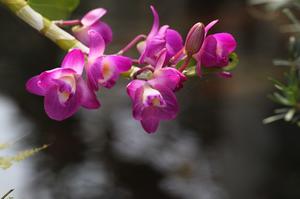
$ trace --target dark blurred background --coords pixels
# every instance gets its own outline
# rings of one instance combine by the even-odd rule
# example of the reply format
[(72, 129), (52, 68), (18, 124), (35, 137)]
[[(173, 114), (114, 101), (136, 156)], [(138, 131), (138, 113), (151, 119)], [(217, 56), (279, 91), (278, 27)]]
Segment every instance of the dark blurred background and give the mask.
[(103, 19), (111, 25), (114, 31), (114, 40), (107, 52), (115, 52), (137, 34), (149, 32), (152, 24), (152, 16), (149, 8), (151, 4), (155, 5), (161, 17), (161, 23), (170, 25), (184, 35), (193, 24), (199, 21), (207, 23), (215, 19), (221, 19), (212, 32), (231, 32), (239, 42), (237, 52), (240, 57), (240, 63), (232, 79), (226, 80), (211, 76), (204, 79), (191, 78), (177, 95), (181, 106), (179, 117), (174, 121), (162, 122), (158, 132), (153, 135), (146, 134), (138, 122), (131, 117), (131, 105), (125, 91), (127, 80), (120, 80), (113, 90), (101, 90), (99, 96), (102, 103), (102, 109), (95, 111), (82, 110), (73, 117), (63, 122), (56, 122), (49, 119), (43, 111), (43, 98), (27, 93), (24, 87), (26, 81), (31, 77), (41, 72), (58, 66), (64, 54), (56, 45), (19, 20), (4, 8), (0, 7), (0, 136), (1, 142), (15, 142), (14, 147), (0, 154), (5, 155), (19, 150), (50, 143), (50, 147), (32, 158), (17, 164), (7, 171), (0, 170), (0, 196), (14, 187), (13, 195), (17, 199), (143, 199), (300, 199), (300, 133), (298, 127), (280, 122), (264, 126), (261, 121), (272, 114), (272, 110), (276, 107), (266, 96), (274, 89), (267, 77), (271, 76), (280, 78), (285, 69), (273, 66), (271, 61), (275, 58), (286, 58), (288, 35), (280, 33), (279, 26), (286, 17), (279, 15), (272, 20), (256, 16), (245, 0), (84, 0), (71, 18), (77, 18), (91, 9), (98, 7), (108, 8), (109, 12)]

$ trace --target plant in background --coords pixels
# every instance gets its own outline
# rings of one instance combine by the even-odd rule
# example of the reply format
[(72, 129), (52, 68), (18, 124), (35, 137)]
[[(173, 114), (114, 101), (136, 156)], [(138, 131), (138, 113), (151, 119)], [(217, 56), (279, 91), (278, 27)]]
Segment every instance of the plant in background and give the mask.
[[(172, 120), (178, 115), (179, 107), (175, 93), (181, 89), (187, 79), (198, 75), (201, 79), (209, 74), (227, 78), (232, 76), (231, 72), (236, 66), (238, 62), (237, 56), (234, 52), (237, 45), (236, 41), (232, 35), (228, 33), (206, 34), (218, 21), (217, 19), (206, 26), (199, 22), (191, 28), (185, 40), (178, 32), (167, 25), (160, 26), (158, 13), (153, 6), (150, 7), (154, 18), (153, 25), (148, 35), (143, 34), (138, 35), (123, 48), (114, 54), (104, 54), (105, 49), (112, 40), (112, 31), (109, 25), (102, 20), (107, 11), (101, 7), (88, 12), (82, 19), (64, 20), (78, 5), (79, 0), (0, 0), (2, 4), (9, 8), (13, 13), (68, 52), (60, 68), (48, 70), (32, 78), (27, 82), (26, 87), (29, 92), (39, 95), (44, 96), (45, 111), (51, 119), (61, 121), (70, 117), (82, 106), (91, 110), (101, 107), (95, 93), (103, 88), (111, 89), (116, 83), (119, 77), (125, 77), (130, 81), (127, 87), (127, 92), (132, 101), (133, 115), (134, 119), (139, 120), (147, 133), (154, 133), (157, 129), (161, 120)], [(130, 57), (123, 55), (134, 47), (139, 52), (139, 57)], [(71, 27), (72, 33), (65, 32), (64, 27)], [(57, 13), (58, 8), (61, 12)]]
[[(13, 164), (14, 163), (22, 161), (34, 155), (40, 151), (45, 149), (49, 146), (48, 145), (44, 145), (41, 147), (35, 148), (22, 151), (17, 154), (13, 156), (7, 156), (9, 157), (1, 156), (0, 157), (0, 168), (2, 169), (6, 169), (10, 168)], [(0, 150), (3, 150), (9, 147), (11, 145), (7, 144), (0, 144)]]
[(274, 60), (274, 65), (287, 67), (288, 71), (284, 75), (284, 82), (282, 82), (273, 78), (270, 78), (276, 89), (276, 91), (268, 96), (270, 99), (283, 107), (274, 110), (274, 115), (263, 120), (265, 124), (274, 122), (280, 120), (296, 124), (300, 127), (300, 44), (297, 35), (300, 31), (300, 22), (290, 9), (296, 8), (299, 12), (300, 6), (300, 0), (273, 0), (269, 1), (265, 0), (249, 0), (250, 4), (255, 6), (259, 5), (263, 5), (266, 11), (271, 13), (277, 10), (281, 10), (290, 20), (293, 24), (282, 25), (280, 28), (281, 31), (285, 33), (291, 33), (292, 35), (289, 40), (289, 58), (285, 60)]
[(270, 123), (282, 119), (288, 122), (295, 123), (300, 127), (300, 56), (299, 41), (297, 41), (295, 37), (291, 37), (289, 47), (290, 55), (290, 59), (286, 60), (275, 60), (274, 63), (277, 66), (284, 66), (288, 67), (289, 72), (286, 72), (284, 76), (285, 82), (281, 82), (273, 78), (271, 78), (272, 83), (273, 81), (274, 87), (278, 90), (269, 96), (271, 100), (283, 106), (283, 108), (278, 109), (274, 110), (274, 115), (263, 120), (264, 123)]
[(12, 189), (10, 190), (0, 198), (3, 199), (4, 199), (8, 197), (8, 199), (13, 199), (13, 197), (9, 196), (14, 190), (15, 189)]

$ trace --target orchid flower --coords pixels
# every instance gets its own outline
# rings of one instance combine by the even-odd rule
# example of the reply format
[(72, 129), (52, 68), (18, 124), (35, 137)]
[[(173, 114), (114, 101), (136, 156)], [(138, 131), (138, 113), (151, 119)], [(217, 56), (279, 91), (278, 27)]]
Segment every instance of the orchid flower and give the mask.
[(141, 54), (140, 59), (139, 58), (140, 63), (147, 63), (153, 65), (157, 62), (158, 57), (162, 50), (166, 48), (167, 50), (166, 60), (164, 61), (168, 62), (170, 58), (183, 48), (183, 41), (181, 35), (176, 31), (172, 29), (170, 29), (168, 25), (163, 25), (165, 26), (160, 27), (159, 22), (159, 16), (157, 12), (153, 6), (151, 6), (151, 10), (153, 14), (154, 18), (154, 20), (152, 28), (150, 32), (147, 37), (146, 41), (144, 41), (138, 44), (138, 50)]
[(96, 109), (100, 107), (100, 104), (96, 97), (95, 93), (88, 87), (86, 83), (81, 76), (83, 71), (84, 65), (84, 54), (78, 49), (74, 49), (67, 54), (64, 59), (62, 63), (60, 68), (56, 68), (52, 70), (46, 71), (38, 75), (33, 77), (27, 82), (26, 87), (28, 91), (32, 93), (37, 95), (44, 96), (44, 107), (46, 112), (49, 117), (57, 121), (61, 121), (71, 116), (82, 106), (88, 109)]
[(110, 43), (112, 40), (112, 31), (109, 25), (99, 20), (108, 12), (104, 9), (102, 8), (98, 8), (93, 10), (92, 10), (85, 15), (81, 20), (81, 25), (76, 26), (72, 28), (73, 34), (74, 32), (75, 37), (85, 44), (85, 45), (90, 46), (90, 39), (88, 35), (89, 30), (93, 30), (99, 33), (103, 38), (106, 44)]
[[(197, 65), (196, 69), (199, 76), (202, 76), (201, 67), (203, 66), (208, 68), (211, 67), (224, 67), (228, 65), (229, 63), (229, 55), (233, 52), (235, 51), (237, 44), (235, 39), (231, 34), (227, 33), (218, 33), (206, 36), (208, 32), (218, 21), (219, 20), (215, 20), (208, 24), (205, 28), (205, 38), (203, 42), (203, 44), (199, 52), (195, 55), (194, 56), (197, 61)], [(221, 76), (228, 76), (228, 74), (223, 74), (222, 72)]]
[(149, 77), (148, 79), (138, 79), (134, 80), (128, 84), (127, 88), (127, 92), (131, 99), (133, 103), (133, 117), (137, 120), (141, 122), (143, 128), (149, 133), (154, 133), (157, 129), (159, 125), (160, 120), (170, 120), (174, 119), (177, 115), (179, 108), (178, 104), (174, 91), (182, 81), (185, 76), (174, 68), (168, 67), (162, 67), (165, 61), (167, 53), (165, 49), (161, 54), (158, 59), (157, 63), (155, 64), (153, 73)]
[(88, 63), (86, 69), (88, 80), (90, 87), (94, 90), (98, 90), (100, 85), (107, 88), (110, 88), (114, 86), (121, 73), (128, 71), (132, 67), (132, 62), (130, 58), (124, 56), (118, 55), (104, 55), (105, 47), (105, 42), (103, 38), (100, 34), (93, 30), (88, 32), (91, 42), (89, 55), (88, 58)]

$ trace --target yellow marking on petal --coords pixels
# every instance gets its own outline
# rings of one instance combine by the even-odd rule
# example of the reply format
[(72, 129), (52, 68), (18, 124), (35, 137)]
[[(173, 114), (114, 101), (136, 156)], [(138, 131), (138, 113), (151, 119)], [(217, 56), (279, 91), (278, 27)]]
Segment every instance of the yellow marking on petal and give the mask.
[(146, 86), (144, 90), (143, 97), (143, 103), (151, 106), (158, 107), (162, 107), (161, 99), (162, 99), (161, 93), (157, 90), (150, 87), (151, 86)]
[(60, 103), (64, 103), (69, 99), (70, 95), (70, 93), (69, 93), (65, 91), (66, 92), (58, 92), (58, 95)]
[(161, 106), (160, 99), (156, 97), (156, 99), (155, 97), (152, 101), (153, 106), (160, 107)]
[(114, 72), (114, 68), (111, 63), (112, 62), (107, 61), (109, 60), (104, 60), (102, 64), (101, 72), (102, 72), (103, 79), (99, 80), (100, 83), (106, 82), (108, 80), (112, 77)]
[(76, 90), (76, 81), (74, 75), (67, 75), (69, 76), (64, 76), (60, 77), (60, 80), (62, 80), (66, 83), (71, 86), (71, 91), (73, 94)]

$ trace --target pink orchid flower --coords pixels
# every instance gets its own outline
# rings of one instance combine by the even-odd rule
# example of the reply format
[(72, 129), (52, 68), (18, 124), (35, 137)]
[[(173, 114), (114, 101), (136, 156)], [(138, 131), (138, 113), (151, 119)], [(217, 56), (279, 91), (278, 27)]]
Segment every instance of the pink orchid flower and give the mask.
[(86, 70), (88, 79), (88, 83), (93, 90), (98, 90), (100, 85), (107, 88), (110, 88), (114, 86), (121, 73), (128, 71), (132, 66), (132, 60), (128, 57), (117, 55), (104, 55), (105, 47), (105, 42), (101, 35), (95, 31), (91, 29), (88, 33), (91, 42), (89, 55), (88, 58), (88, 62)]
[(77, 26), (75, 26), (72, 30), (76, 38), (78, 39), (85, 44), (85, 45), (90, 46), (90, 39), (87, 33), (91, 30), (93, 30), (99, 33), (103, 38), (105, 42), (105, 44), (109, 44), (112, 40), (112, 36), (113, 34), (111, 29), (109, 25), (99, 20), (108, 12), (104, 9), (102, 8), (98, 8), (93, 10), (92, 10), (85, 15), (81, 20), (81, 25)]
[(179, 51), (183, 48), (183, 40), (180, 34), (176, 31), (172, 29), (170, 29), (168, 25), (163, 25), (165, 26), (160, 27), (159, 22), (159, 16), (157, 12), (153, 6), (151, 6), (152, 14), (153, 12), (154, 20), (153, 25), (151, 30), (147, 37), (146, 41), (139, 43), (138, 47), (138, 51), (139, 51), (141, 55), (139, 59), (140, 63), (147, 63), (153, 65), (156, 63), (159, 55), (163, 49), (167, 49), (166, 62), (168, 62), (172, 56), (173, 56)]
[(202, 66), (207, 67), (224, 67), (228, 65), (229, 63), (229, 55), (236, 50), (237, 43), (235, 39), (231, 34), (227, 33), (218, 33), (206, 36), (208, 32), (218, 21), (219, 20), (215, 20), (208, 24), (205, 28), (205, 38), (202, 46), (199, 52), (194, 56), (197, 61), (197, 65), (196, 69), (199, 76), (202, 76), (201, 68)]
[(141, 122), (142, 126), (146, 132), (150, 133), (154, 133), (157, 129), (159, 125), (160, 120), (170, 120), (174, 119), (177, 115), (179, 108), (178, 103), (174, 91), (182, 81), (182, 78), (185, 78), (184, 75), (174, 68), (166, 67), (162, 67), (165, 61), (167, 52), (166, 53), (166, 49), (159, 57), (154, 69), (152, 76), (147, 80), (134, 80), (129, 83), (127, 87), (127, 92), (131, 99), (133, 103), (133, 117), (137, 120)]
[(96, 109), (100, 107), (100, 104), (96, 97), (95, 93), (88, 87), (86, 83), (82, 78), (82, 74), (85, 62), (84, 58), (84, 54), (78, 49), (74, 49), (67, 54), (64, 59), (62, 63), (60, 68), (56, 68), (52, 70), (46, 71), (38, 75), (33, 77), (27, 82), (26, 87), (28, 91), (32, 93), (37, 95), (44, 96), (44, 107), (46, 112), (49, 117), (57, 121), (61, 121), (70, 117), (82, 106), (88, 109)]

